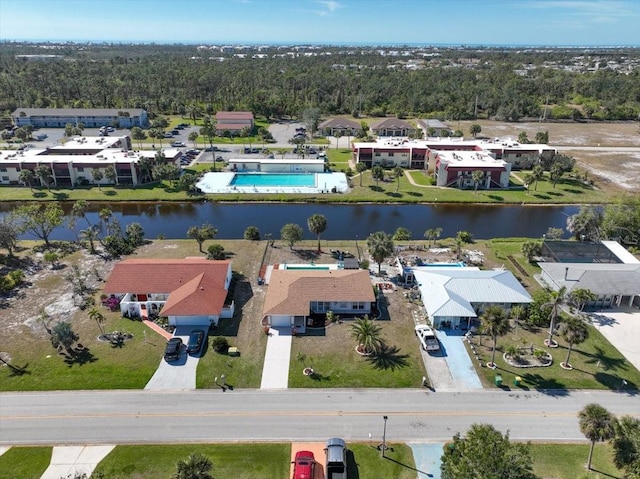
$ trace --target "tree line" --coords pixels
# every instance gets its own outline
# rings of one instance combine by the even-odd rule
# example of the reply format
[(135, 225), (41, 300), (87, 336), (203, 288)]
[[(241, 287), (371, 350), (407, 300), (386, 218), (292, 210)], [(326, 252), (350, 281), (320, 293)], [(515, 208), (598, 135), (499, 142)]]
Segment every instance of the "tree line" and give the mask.
[[(389, 67), (389, 59), (367, 49), (358, 50), (358, 57), (340, 49), (330, 49), (331, 55), (292, 58), (279, 57), (260, 60), (225, 56), (225, 61), (193, 60), (195, 48), (164, 46), (137, 46), (128, 50), (121, 46), (120, 55), (107, 55), (104, 47), (88, 47), (81, 52), (70, 51), (67, 59), (53, 62), (33, 62), (15, 57), (16, 49), (4, 43), (0, 48), (0, 110), (6, 114), (20, 107), (145, 108), (151, 115), (172, 114), (188, 116), (196, 107), (209, 116), (219, 110), (248, 110), (267, 118), (289, 116), (298, 117), (305, 108), (319, 108), (324, 115), (349, 114), (355, 116), (419, 116), (455, 120), (485, 118), (513, 121), (523, 118), (618, 120), (637, 119), (640, 112), (640, 73), (637, 69), (627, 75), (607, 69), (590, 72), (575, 72), (542, 67), (548, 54), (530, 52), (525, 56), (514, 51), (446, 52), (452, 59), (479, 57), (482, 61), (473, 68), (451, 67), (442, 61), (438, 66), (415, 71)], [(520, 74), (522, 64), (532, 64), (539, 67)], [(555, 56), (569, 62), (572, 55), (555, 51)]]

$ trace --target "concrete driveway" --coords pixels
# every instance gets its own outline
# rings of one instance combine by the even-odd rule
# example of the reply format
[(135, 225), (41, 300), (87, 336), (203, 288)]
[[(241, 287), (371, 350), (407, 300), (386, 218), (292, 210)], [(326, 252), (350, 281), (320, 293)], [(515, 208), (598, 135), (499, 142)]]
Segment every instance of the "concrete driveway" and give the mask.
[[(190, 331), (194, 329), (205, 329), (205, 335), (207, 334), (206, 328), (199, 326), (184, 326), (174, 331), (174, 336), (182, 339), (184, 344), (182, 348), (180, 358), (175, 361), (168, 362), (162, 359), (156, 371), (145, 387), (146, 390), (175, 390), (196, 389), (196, 372), (201, 353), (195, 356), (188, 355), (186, 351)], [(205, 336), (205, 342), (207, 337)]]
[(618, 351), (640, 371), (640, 310), (633, 308), (619, 308), (615, 309), (606, 309), (589, 314), (592, 323)]

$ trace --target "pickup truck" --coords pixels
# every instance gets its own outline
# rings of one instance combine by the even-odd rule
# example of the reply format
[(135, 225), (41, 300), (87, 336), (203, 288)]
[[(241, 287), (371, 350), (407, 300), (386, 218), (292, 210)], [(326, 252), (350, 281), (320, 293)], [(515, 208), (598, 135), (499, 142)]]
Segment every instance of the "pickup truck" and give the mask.
[(332, 438), (327, 441), (325, 449), (326, 456), (325, 479), (347, 479), (346, 448), (345, 440), (338, 438)]
[(415, 326), (415, 333), (418, 337), (420, 341), (423, 350), (430, 352), (431, 351), (437, 351), (441, 348), (438, 340), (433, 330), (428, 326), (424, 324), (420, 324)]

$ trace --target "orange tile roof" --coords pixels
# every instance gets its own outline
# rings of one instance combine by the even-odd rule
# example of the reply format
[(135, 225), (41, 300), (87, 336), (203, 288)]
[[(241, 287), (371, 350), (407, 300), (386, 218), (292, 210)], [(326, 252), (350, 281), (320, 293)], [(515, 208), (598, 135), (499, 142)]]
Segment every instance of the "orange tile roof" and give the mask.
[(105, 285), (104, 294), (140, 293), (145, 294), (153, 293), (170, 294), (161, 313), (168, 316), (211, 315), (221, 314), (227, 294), (225, 283), (230, 265), (230, 261), (215, 261), (198, 258), (189, 258), (185, 259), (127, 259), (116, 264)]
[(271, 275), (263, 309), (263, 315), (308, 315), (310, 311), (310, 302), (315, 301), (348, 301), (371, 302), (376, 301), (368, 271), (362, 270), (327, 270), (315, 271), (273, 270)]

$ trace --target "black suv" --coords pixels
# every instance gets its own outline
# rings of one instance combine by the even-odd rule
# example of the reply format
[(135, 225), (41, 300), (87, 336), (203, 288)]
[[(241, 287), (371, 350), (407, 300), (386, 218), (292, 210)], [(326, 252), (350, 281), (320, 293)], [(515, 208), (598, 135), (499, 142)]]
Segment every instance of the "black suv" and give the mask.
[(182, 346), (183, 343), (181, 338), (174, 337), (169, 340), (166, 345), (164, 356), (165, 361), (170, 361), (179, 359)]
[(205, 334), (203, 330), (193, 330), (190, 334), (188, 343), (187, 348), (187, 352), (190, 354), (196, 354), (200, 352)]

